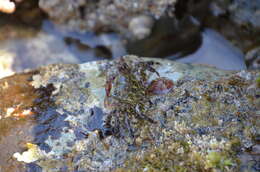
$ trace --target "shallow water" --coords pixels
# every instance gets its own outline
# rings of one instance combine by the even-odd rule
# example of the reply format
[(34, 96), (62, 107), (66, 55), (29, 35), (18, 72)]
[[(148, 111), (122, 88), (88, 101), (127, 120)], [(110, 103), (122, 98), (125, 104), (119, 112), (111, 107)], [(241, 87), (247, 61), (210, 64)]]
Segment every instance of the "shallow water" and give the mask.
[(68, 47), (67, 48), (75, 54), (75, 55), (80, 61), (82, 63), (89, 61), (95, 60), (106, 59), (112, 59), (126, 54), (126, 52), (122, 41), (123, 41), (121, 37), (117, 34), (113, 33), (107, 33), (99, 34), (99, 35), (89, 32), (82, 33), (76, 32), (70, 32), (62, 31), (62, 30), (58, 28), (58, 26), (47, 20), (45, 20), (42, 26), (42, 30), (49, 34), (51, 34), (61, 39), (65, 42)]
[[(218, 33), (215, 31), (211, 29), (205, 29), (202, 33), (202, 43), (198, 50), (192, 54), (179, 59), (177, 59), (177, 61), (185, 63), (205, 64), (209, 65), (214, 66), (220, 69), (227, 70), (241, 70), (246, 69), (246, 67), (243, 53), (237, 48), (235, 47), (227, 40)], [(171, 59), (171, 57), (168, 58)]]
[[(244, 55), (223, 37), (211, 29), (206, 29), (202, 32), (195, 30), (195, 32), (185, 29), (177, 32), (173, 31), (169, 28), (156, 28), (156, 33), (151, 35), (148, 39), (139, 41), (133, 42), (130, 49), (127, 47), (129, 43), (116, 33), (105, 33), (97, 34), (89, 32), (82, 33), (65, 31), (61, 28), (48, 20), (44, 19), (39, 27), (32, 27), (22, 24), (15, 24), (11, 21), (7, 20), (2, 20), (0, 26), (1, 33), (6, 33), (1, 35), (0, 44), (0, 60), (2, 64), (0, 66), (2, 77), (11, 73), (10, 70), (14, 72), (20, 72), (26, 69), (30, 69), (49, 64), (58, 63), (82, 63), (90, 61), (108, 59), (114, 59), (127, 54), (135, 54), (140, 56), (144, 56), (166, 58), (187, 63), (194, 63), (207, 64), (221, 69), (230, 70), (238, 70), (245, 69)], [(164, 34), (166, 29), (170, 30), (169, 34)], [(10, 56), (10, 59), (7, 60), (6, 56)], [(173, 27), (170, 24), (166, 27)]]

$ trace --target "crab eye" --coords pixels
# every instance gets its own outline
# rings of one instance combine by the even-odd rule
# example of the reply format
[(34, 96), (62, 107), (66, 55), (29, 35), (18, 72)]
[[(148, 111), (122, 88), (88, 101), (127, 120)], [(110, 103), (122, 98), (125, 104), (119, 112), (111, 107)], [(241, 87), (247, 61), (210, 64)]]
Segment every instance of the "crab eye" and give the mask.
[(149, 94), (159, 95), (166, 94), (171, 91), (172, 87), (173, 89), (173, 85), (174, 85), (172, 80), (162, 77), (159, 78), (154, 80), (149, 84), (148, 89), (149, 90), (147, 90)]

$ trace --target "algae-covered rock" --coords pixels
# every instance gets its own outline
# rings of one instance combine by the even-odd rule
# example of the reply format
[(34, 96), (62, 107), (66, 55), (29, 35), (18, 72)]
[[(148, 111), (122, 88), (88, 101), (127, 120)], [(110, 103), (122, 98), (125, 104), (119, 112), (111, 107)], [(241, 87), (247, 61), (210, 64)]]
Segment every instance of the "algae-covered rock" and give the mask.
[[(37, 171), (195, 171), (259, 171), (259, 133), (260, 93), (259, 82), (259, 71), (224, 71), (201, 65), (182, 64), (166, 60), (126, 56), (117, 60), (92, 62), (78, 65), (50, 65), (27, 74), (19, 74), (15, 76), (29, 77), (24, 82), (23, 92), (19, 84), (14, 87), (15, 78), (11, 77), (0, 80), (0, 89), (6, 93), (0, 95), (1, 110), (0, 121), (7, 126), (16, 124), (8, 121), (15, 121), (22, 125), (20, 121), (32, 120), (32, 126), (28, 131), (30, 139), (23, 139), (23, 144), (12, 150), (12, 154), (8, 154), (14, 165), (22, 164), (24, 169)], [(13, 98), (6, 105), (2, 98), (7, 96), (9, 91), (17, 87), (21, 89), (12, 96), (20, 99), (20, 105)], [(0, 141), (8, 139), (9, 135), (2, 134), (0, 131)], [(0, 169), (7, 166), (0, 161)], [(9, 158), (1, 154), (1, 158)], [(30, 113), (24, 111), (30, 109)]]

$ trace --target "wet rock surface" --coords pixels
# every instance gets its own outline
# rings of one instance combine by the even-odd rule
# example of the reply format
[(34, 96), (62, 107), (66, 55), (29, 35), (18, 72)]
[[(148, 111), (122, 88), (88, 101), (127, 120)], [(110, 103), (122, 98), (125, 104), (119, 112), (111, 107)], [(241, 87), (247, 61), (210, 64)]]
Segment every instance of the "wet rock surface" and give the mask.
[[(259, 171), (259, 121), (260, 103), (259, 71), (223, 71), (206, 66), (183, 64), (164, 60), (126, 56), (117, 60), (92, 62), (76, 65), (51, 65), (29, 73), (19, 74), (0, 80), (1, 91), (0, 124), (4, 129), (0, 131), (0, 145), (6, 147), (5, 154), (1, 153), (0, 169), (4, 170), (9, 168), (13, 171), (18, 168), (30, 171), (149, 171), (212, 171), (216, 170), (225, 171)], [(6, 162), (12, 162), (13, 165), (11, 169)], [(12, 135), (17, 135), (16, 139)]]

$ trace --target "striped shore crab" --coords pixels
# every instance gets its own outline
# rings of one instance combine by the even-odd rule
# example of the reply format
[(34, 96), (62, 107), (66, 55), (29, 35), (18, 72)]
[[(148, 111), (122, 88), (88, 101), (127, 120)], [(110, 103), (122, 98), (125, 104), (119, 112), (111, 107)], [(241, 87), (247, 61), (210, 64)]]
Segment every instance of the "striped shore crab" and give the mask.
[[(104, 123), (105, 127), (109, 130), (109, 133), (118, 136), (130, 136), (131, 138), (135, 138), (135, 134), (138, 129), (142, 126), (144, 122), (148, 122), (152, 124), (156, 123), (156, 121), (150, 117), (147, 110), (151, 106), (151, 102), (149, 100), (149, 96), (162, 93), (164, 94), (170, 91), (173, 86), (172, 81), (165, 79), (167, 78), (160, 77), (159, 73), (151, 66), (155, 63), (151, 61), (138, 63), (134, 65), (130, 66), (124, 59), (120, 59), (116, 66), (113, 74), (108, 74), (105, 88), (106, 90), (106, 97), (104, 102), (106, 109), (110, 109), (106, 119)], [(147, 72), (155, 73), (159, 78), (149, 83), (148, 81)]]

